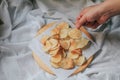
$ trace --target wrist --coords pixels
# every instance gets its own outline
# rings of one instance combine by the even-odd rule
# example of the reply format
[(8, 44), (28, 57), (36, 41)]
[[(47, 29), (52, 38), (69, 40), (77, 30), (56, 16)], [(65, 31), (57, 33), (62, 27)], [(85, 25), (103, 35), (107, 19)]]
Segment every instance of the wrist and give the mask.
[(102, 4), (101, 2), (101, 6), (103, 11), (102, 10), (103, 14), (106, 13), (111, 16), (114, 16), (120, 14), (120, 0), (105, 0)]

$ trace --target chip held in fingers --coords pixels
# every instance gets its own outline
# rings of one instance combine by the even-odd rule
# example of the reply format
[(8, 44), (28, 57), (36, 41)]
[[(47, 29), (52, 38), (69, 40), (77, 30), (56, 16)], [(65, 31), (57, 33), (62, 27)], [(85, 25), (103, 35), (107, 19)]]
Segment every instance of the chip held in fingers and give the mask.
[(43, 50), (50, 55), (50, 63), (52, 67), (57, 68), (67, 69), (66, 70), (72, 69), (76, 66), (80, 66), (84, 64), (86, 62), (86, 58), (85, 57), (82, 53), (83, 48), (87, 46), (89, 42), (90, 41), (82, 36), (82, 32), (79, 30), (75, 28), (71, 28), (68, 23), (64, 22), (62, 22), (56, 26), (52, 31), (51, 29), (51, 33), (50, 33), (48, 37), (48, 35), (44, 35), (42, 39), (39, 41), (41, 42), (43, 46)]

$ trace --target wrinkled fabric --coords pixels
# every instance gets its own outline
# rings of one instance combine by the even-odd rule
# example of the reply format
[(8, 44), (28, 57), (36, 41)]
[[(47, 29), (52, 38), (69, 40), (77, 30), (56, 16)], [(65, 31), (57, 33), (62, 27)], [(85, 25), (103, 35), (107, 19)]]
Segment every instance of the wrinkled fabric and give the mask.
[[(59, 80), (58, 78), (47, 73), (42, 70), (37, 64), (34, 60), (32, 56), (32, 52), (31, 49), (29, 49), (28, 45), (30, 42), (34, 37), (39, 29), (44, 25), (51, 19), (52, 19), (54, 20), (60, 18), (51, 16), (56, 12), (63, 14), (65, 16), (60, 16), (62, 17), (66, 16), (69, 20), (74, 22), (76, 17), (82, 9), (86, 6), (92, 5), (94, 3), (92, 3), (88, 0), (1, 0), (0, 3), (0, 80)], [(105, 24), (99, 27), (98, 29), (94, 30), (89, 30), (96, 40), (96, 43), (101, 47), (101, 51), (100, 51), (96, 54), (94, 59), (93, 61), (84, 72), (78, 74), (67, 79), (68, 80), (120, 80), (120, 50), (119, 52), (120, 46), (120, 20), (120, 16), (115, 16), (109, 21)]]

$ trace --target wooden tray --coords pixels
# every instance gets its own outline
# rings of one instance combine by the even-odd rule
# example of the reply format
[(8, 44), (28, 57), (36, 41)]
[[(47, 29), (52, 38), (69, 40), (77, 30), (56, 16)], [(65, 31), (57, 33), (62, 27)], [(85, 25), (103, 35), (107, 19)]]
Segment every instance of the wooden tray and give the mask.
[[(33, 52), (32, 54), (35, 61), (36, 61), (40, 68), (41, 68), (45, 71), (53, 75), (55, 75), (53, 71), (45, 64), (44, 63), (38, 56), (38, 55)], [(94, 55), (90, 56), (92, 57), (89, 57), (87, 61), (85, 62), (87, 63), (85, 63), (81, 66), (76, 69), (69, 77), (74, 75), (85, 70), (92, 61), (94, 57)], [(46, 30), (47, 29), (55, 24), (55, 22), (51, 22), (53, 23), (50, 23), (42, 27), (37, 33), (35, 37), (36, 37)], [(93, 40), (92, 35), (91, 37), (91, 33), (90, 35), (89, 32), (83, 27), (80, 28), (80, 29), (85, 35), (86, 33), (86, 36), (92, 40)]]

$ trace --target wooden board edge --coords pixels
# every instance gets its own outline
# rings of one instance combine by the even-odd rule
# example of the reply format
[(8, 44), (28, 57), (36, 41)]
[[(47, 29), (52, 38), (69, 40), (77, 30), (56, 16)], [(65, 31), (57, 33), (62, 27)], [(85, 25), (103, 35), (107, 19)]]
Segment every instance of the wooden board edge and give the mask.
[(33, 52), (32, 53), (33, 57), (35, 61), (36, 61), (40, 68), (41, 68), (45, 71), (53, 75), (55, 75), (53, 71), (41, 60), (38, 56), (38, 55)]

